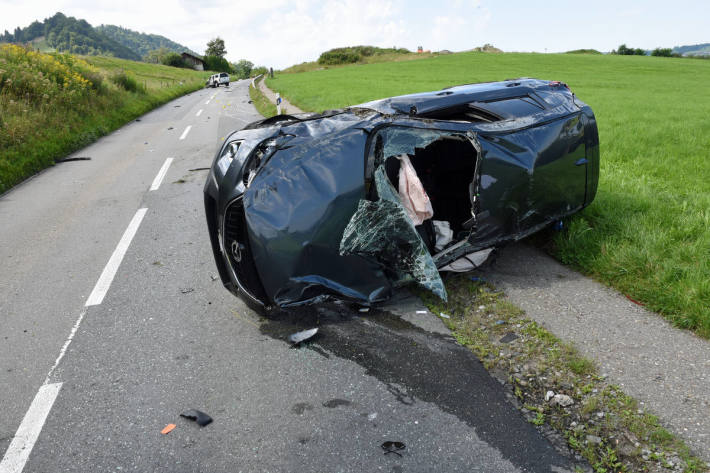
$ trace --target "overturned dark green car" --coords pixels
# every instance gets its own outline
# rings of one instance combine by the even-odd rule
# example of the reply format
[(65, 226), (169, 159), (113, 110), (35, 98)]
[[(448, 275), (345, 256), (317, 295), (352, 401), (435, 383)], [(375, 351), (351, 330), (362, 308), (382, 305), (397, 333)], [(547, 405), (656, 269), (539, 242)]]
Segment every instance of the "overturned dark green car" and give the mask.
[(468, 271), (483, 263), (492, 249), (527, 236), (591, 204), (596, 192), (599, 172), (599, 143), (596, 121), (591, 108), (579, 100), (563, 82), (516, 78), (500, 82), (456, 86), (439, 91), (390, 98), (320, 114), (283, 115), (253, 123), (229, 136), (216, 156), (205, 186), (206, 216), (215, 259), (224, 286), (257, 309), (288, 307), (333, 298), (369, 305), (387, 300), (395, 287), (414, 281), (446, 299), (440, 271)]

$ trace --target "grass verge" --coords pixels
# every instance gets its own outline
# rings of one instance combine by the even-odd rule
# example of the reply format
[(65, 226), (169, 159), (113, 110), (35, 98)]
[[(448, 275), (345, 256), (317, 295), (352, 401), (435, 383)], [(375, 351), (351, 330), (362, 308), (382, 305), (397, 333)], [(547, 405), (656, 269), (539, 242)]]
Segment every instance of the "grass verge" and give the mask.
[(54, 163), (58, 159), (92, 142), (137, 117), (166, 102), (202, 87), (209, 73), (111, 58), (97, 57), (81, 58), (67, 54), (44, 54), (5, 43), (0, 48), (0, 193)]
[[(252, 103), (259, 113), (265, 118), (269, 118), (277, 114), (277, 110), (276, 106), (268, 100), (268, 99), (258, 87), (259, 86), (255, 87), (250, 84), (249, 89), (249, 93)], [(263, 76), (262, 78), (258, 80), (263, 80)]]
[(533, 321), (525, 317), (522, 311), (505, 300), (503, 294), (482, 280), (474, 281), (467, 275), (456, 275), (446, 281), (449, 302), (445, 303), (427, 291), (419, 290), (418, 294), (434, 314), (444, 313), (451, 318), (441, 318), (460, 343), (474, 352), (489, 371), (510, 389), (518, 406), (529, 421), (545, 431), (553, 430), (553, 442), (587, 460), (596, 473), (676, 471), (691, 473), (709, 471), (707, 465), (692, 455), (684, 443), (662, 427), (656, 417), (642, 409), (637, 401), (623, 393), (619, 387), (608, 383), (598, 373), (594, 363), (583, 357), (569, 344), (563, 342)]
[(409, 61), (337, 67), (294, 74), (280, 74), (267, 80), (267, 85), (304, 111), (318, 111), (342, 107), (388, 96), (435, 90), (455, 84), (500, 80), (512, 77), (536, 77), (565, 81), (582, 100), (591, 105), (597, 116), (601, 143), (601, 174), (598, 193), (593, 204), (567, 222), (566, 230), (556, 236), (551, 251), (560, 260), (612, 286), (667, 318), (679, 327), (693, 330), (701, 336), (710, 338), (710, 161), (706, 156), (710, 143), (710, 95), (701, 93), (698, 87), (710, 74), (710, 61), (695, 61), (677, 58), (572, 54), (460, 53)]

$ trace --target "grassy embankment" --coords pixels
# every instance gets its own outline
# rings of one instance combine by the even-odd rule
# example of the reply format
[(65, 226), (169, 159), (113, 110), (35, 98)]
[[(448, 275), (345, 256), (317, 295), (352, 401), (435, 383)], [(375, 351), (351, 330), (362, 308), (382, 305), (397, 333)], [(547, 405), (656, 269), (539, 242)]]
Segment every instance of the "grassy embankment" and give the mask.
[(559, 259), (612, 286), (663, 315), (679, 327), (690, 329), (705, 337), (710, 337), (710, 160), (707, 156), (710, 148), (710, 96), (702, 87), (710, 73), (710, 62), (670, 58), (561, 54), (505, 54), (461, 53), (416, 61), (350, 66), (300, 73), (280, 74), (266, 82), (269, 87), (278, 91), (295, 105), (308, 111), (336, 108), (394, 95), (434, 90), (450, 85), (525, 76), (565, 81), (582, 100), (591, 105), (597, 115), (601, 144), (601, 176), (598, 194), (593, 204), (568, 222), (565, 231), (554, 236), (552, 251)]
[(266, 118), (272, 117), (277, 114), (277, 106), (270, 102), (266, 96), (258, 89), (258, 83), (264, 80), (263, 77), (254, 82), (255, 87), (250, 84), (249, 89), (249, 93), (252, 103), (259, 113)]
[(206, 78), (210, 73), (104, 57), (91, 57), (81, 58), (65, 54), (45, 54), (26, 50), (18, 46), (5, 44), (0, 46), (0, 193), (35, 173), (53, 164), (56, 160), (104, 135), (157, 106), (203, 86)]

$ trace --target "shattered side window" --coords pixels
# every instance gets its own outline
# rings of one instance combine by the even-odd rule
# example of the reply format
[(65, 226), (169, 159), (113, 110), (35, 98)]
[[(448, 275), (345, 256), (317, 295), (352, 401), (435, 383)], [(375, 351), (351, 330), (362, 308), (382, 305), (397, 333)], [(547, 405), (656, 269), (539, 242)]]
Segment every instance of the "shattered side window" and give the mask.
[(451, 135), (451, 132), (446, 132), (423, 129), (415, 129), (408, 127), (389, 126), (378, 131), (374, 143), (370, 150), (367, 162), (366, 176), (369, 178), (372, 174), (375, 168), (384, 162), (387, 157), (405, 154), (413, 155), (416, 148), (424, 148), (443, 136)]
[[(379, 165), (373, 174), (379, 201), (360, 200), (358, 208), (345, 229), (340, 244), (340, 255), (358, 255), (368, 259), (373, 259), (384, 267), (397, 282), (408, 282), (414, 279), (422, 286), (430, 290), (444, 300), (447, 300), (447, 294), (435, 264), (427, 248), (415, 229), (400, 200), (397, 192), (388, 180), (383, 165)], [(441, 135), (437, 133), (433, 139), (437, 139)]]

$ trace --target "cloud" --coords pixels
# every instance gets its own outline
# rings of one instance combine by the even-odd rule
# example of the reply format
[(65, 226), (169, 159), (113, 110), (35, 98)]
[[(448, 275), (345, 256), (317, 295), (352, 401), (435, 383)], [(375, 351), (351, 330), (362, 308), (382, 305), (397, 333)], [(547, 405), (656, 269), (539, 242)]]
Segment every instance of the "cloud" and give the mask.
[(228, 60), (248, 59), (258, 64), (280, 68), (305, 61), (316, 60), (321, 52), (336, 47), (357, 45), (394, 46), (413, 49), (422, 44), (427, 49), (467, 49), (485, 41), (481, 33), (485, 28), (489, 14), (479, 0), (444, 0), (439, 4), (398, 0), (263, 0), (254, 2), (227, 0), (178, 0), (153, 2), (142, 0), (84, 0), (28, 1), (10, 5), (7, 0), (0, 0), (0, 11), (9, 12), (0, 25), (12, 29), (16, 26), (25, 26), (35, 19), (43, 20), (60, 10), (67, 15), (85, 19), (93, 25), (114, 24), (142, 32), (159, 34), (185, 45), (199, 53), (203, 53), (207, 42), (218, 35), (225, 40)]

